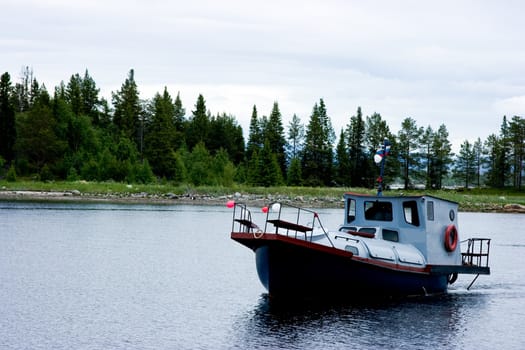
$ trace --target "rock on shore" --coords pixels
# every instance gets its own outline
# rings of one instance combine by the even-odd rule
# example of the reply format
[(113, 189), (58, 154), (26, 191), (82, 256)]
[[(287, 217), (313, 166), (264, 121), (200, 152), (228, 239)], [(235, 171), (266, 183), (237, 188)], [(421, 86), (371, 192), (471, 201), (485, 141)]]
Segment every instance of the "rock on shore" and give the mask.
[(503, 208), (505, 212), (514, 213), (525, 213), (525, 205), (517, 204), (505, 204)]
[[(135, 193), (83, 193), (75, 189), (64, 191), (33, 191), (0, 189), (0, 200), (9, 201), (44, 201), (67, 202), (91, 202), (141, 204), (183, 204), (206, 205), (225, 205), (227, 201), (232, 200), (244, 203), (250, 206), (263, 206), (275, 201), (308, 208), (344, 208), (342, 197), (326, 196), (317, 197), (313, 196), (291, 196), (275, 194), (242, 194), (238, 192), (230, 195), (214, 196), (216, 195), (190, 193), (180, 194), (169, 193), (163, 194), (153, 194), (145, 192)], [(525, 205), (519, 204), (508, 204), (484, 203), (484, 205), (478, 205), (474, 207), (467, 206), (459, 209), (463, 211), (495, 212), (518, 213), (525, 213)]]
[(0, 200), (17, 201), (43, 201), (66, 202), (93, 202), (141, 204), (184, 204), (207, 205), (225, 205), (228, 200), (233, 200), (244, 203), (251, 206), (264, 206), (271, 202), (278, 201), (304, 207), (343, 208), (342, 198), (328, 197), (308, 197), (300, 196), (292, 197), (284, 195), (274, 195), (270, 194), (266, 195), (244, 194), (237, 193), (230, 195), (215, 196), (206, 194), (194, 194), (190, 193), (178, 195), (172, 193), (160, 194), (151, 194), (146, 192), (134, 193), (82, 193), (78, 190), (58, 191), (35, 191), (13, 190), (0, 190)]

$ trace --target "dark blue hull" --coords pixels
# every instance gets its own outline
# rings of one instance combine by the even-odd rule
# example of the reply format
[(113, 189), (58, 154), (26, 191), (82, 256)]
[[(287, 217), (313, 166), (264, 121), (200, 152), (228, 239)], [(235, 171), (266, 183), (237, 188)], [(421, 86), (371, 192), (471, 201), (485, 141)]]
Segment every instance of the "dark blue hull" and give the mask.
[(315, 244), (305, 244), (297, 245), (284, 240), (274, 239), (268, 240), (260, 239), (249, 242), (239, 242), (255, 250), (257, 272), (261, 282), (271, 297), (287, 296), (292, 297), (318, 297), (327, 295), (334, 296), (357, 296), (361, 297), (378, 296), (388, 297), (393, 296), (425, 295), (447, 292), (447, 274), (431, 274), (422, 269), (418, 271), (385, 266), (369, 261), (364, 261), (354, 258), (349, 254), (338, 254), (330, 249), (314, 249)]

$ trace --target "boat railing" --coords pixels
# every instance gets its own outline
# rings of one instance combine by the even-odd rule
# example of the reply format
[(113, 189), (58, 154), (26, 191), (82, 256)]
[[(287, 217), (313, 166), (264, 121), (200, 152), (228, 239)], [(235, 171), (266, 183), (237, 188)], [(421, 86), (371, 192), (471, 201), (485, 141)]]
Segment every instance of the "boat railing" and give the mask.
[(330, 239), (319, 218), (317, 212), (311, 210), (288, 204), (277, 202), (273, 202), (267, 208), (267, 216), (265, 224), (264, 232), (270, 232), (273, 226), (274, 233), (284, 235), (298, 239), (302, 239), (312, 242), (315, 227), (319, 227), (327, 238), (331, 245), (334, 246)]
[(484, 267), (488, 267), (489, 263), (490, 243), (491, 239), (485, 238), (470, 238), (460, 243), (467, 243), (467, 250), (461, 254), (462, 256), (462, 264), (468, 266)]
[(234, 207), (232, 227), (232, 232), (239, 232), (254, 233), (260, 230), (259, 228), (252, 220), (251, 212), (250, 211), (245, 204), (241, 203), (235, 203)]

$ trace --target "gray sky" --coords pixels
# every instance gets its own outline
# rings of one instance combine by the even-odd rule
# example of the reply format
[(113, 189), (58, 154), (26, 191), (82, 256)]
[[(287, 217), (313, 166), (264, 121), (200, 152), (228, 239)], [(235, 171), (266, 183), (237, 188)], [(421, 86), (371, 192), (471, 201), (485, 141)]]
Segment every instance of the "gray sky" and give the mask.
[(393, 132), (397, 132), (403, 119), (410, 116), (422, 127), (446, 125), (455, 148), (466, 139), (473, 141), (499, 131), (503, 115), (525, 116), (525, 39), (523, 35), (524, 1), (352, 1), (300, 1), (272, 0), (256, 1), (82, 0), (0, 0), (2, 24), (0, 34), (0, 73), (9, 72), (13, 81), (18, 81), (23, 66), (32, 67), (36, 78), (52, 92), (62, 79), (66, 83), (73, 74), (88, 70), (105, 98), (120, 88), (131, 68), (135, 69), (135, 76), (142, 98), (149, 99), (166, 86), (173, 97), (179, 92), (188, 115), (193, 109), (199, 93), (203, 93), (208, 109), (214, 114), (225, 112), (234, 115), (247, 133), (252, 107), (256, 105), (260, 116), (269, 115), (274, 101), (279, 103), (285, 128), (294, 112), (307, 124), (314, 104), (323, 97), (337, 136), (360, 105), (365, 116), (380, 112)]

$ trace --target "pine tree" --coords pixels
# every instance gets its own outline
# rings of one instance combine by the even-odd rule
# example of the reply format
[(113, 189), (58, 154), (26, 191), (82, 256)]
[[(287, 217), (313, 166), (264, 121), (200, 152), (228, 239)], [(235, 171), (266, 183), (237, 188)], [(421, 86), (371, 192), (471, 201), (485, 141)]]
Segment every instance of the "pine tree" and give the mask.
[(15, 156), (16, 129), (15, 124), (15, 107), (13, 103), (13, 88), (10, 80), (10, 76), (6, 71), (0, 78), (0, 157), (7, 161), (8, 163), (14, 160)]
[(78, 73), (71, 76), (70, 80), (65, 90), (65, 94), (66, 100), (70, 106), (72, 112), (76, 115), (83, 113), (83, 108), (82, 89), (81, 87), (82, 83), (82, 79)]
[(339, 140), (336, 149), (335, 175), (335, 182), (340, 186), (346, 186), (350, 185), (350, 161), (348, 152), (348, 148), (346, 142), (347, 137), (346, 136), (343, 129), (341, 129)]
[(180, 98), (180, 93), (177, 93), (174, 103), (174, 111), (173, 122), (175, 129), (175, 134), (173, 142), (173, 150), (177, 150), (181, 147), (186, 143), (185, 138), (185, 122), (186, 124), (185, 117), (185, 110), (183, 107), (182, 102)]
[(475, 155), (471, 144), (467, 139), (461, 144), (459, 154), (456, 160), (455, 177), (459, 180), (464, 182), (464, 186), (467, 190), (471, 185), (475, 176), (476, 169), (475, 166)]
[(99, 97), (99, 90), (96, 86), (94, 79), (90, 76), (86, 68), (83, 78), (81, 82), (82, 108), (82, 113), (91, 118), (91, 120), (93, 125), (98, 126), (100, 125), (100, 115), (99, 108), (101, 104)]
[(287, 185), (290, 186), (298, 186), (302, 185), (302, 178), (301, 163), (299, 157), (295, 157), (291, 159), (287, 174)]
[(498, 159), (498, 166), (500, 170), (500, 174), (501, 178), (498, 182), (502, 183), (501, 188), (507, 185), (512, 177), (511, 173), (512, 169), (512, 164), (511, 160), (512, 154), (512, 148), (509, 123), (506, 116), (503, 116), (502, 124), (500, 129), (501, 143), (501, 147), (502, 147), (500, 156)]
[(118, 135), (122, 135), (133, 141), (137, 149), (140, 149), (142, 142), (142, 132), (143, 132), (141, 123), (142, 107), (140, 102), (138, 89), (134, 77), (134, 71), (132, 68), (127, 77), (120, 90), (112, 95), (113, 99), (113, 104), (115, 109), (113, 117), (113, 122)]
[(215, 154), (221, 150), (226, 151), (230, 160), (237, 164), (238, 164), (244, 159), (244, 140), (242, 132), (242, 128), (237, 123), (236, 119), (232, 116), (223, 113), (222, 115), (218, 115), (210, 120), (210, 128), (207, 147), (212, 154)]
[(500, 137), (495, 134), (490, 134), (485, 142), (485, 147), (487, 174), (486, 172), (487, 181), (487, 185), (497, 188), (503, 188), (505, 184), (504, 179), (504, 169), (502, 165), (506, 156), (504, 153), (504, 148), (503, 143)]
[(418, 128), (415, 120), (411, 118), (405, 118), (401, 124), (401, 128), (398, 133), (399, 157), (403, 167), (402, 175), (404, 182), (404, 188), (408, 189), (411, 183), (411, 178), (418, 178), (419, 176), (418, 172), (420, 165), (418, 154), (415, 151), (420, 148), (419, 140), (421, 135), (423, 132), (423, 128)]
[(426, 166), (425, 184), (426, 188), (431, 188), (442, 189), (442, 180), (448, 173), (449, 167), (452, 163), (452, 159), (451, 144), (448, 140), (448, 132), (445, 125), (443, 123), (436, 132), (429, 125), (421, 135), (420, 139), (421, 155), (422, 164)]
[(366, 179), (366, 187), (373, 187), (379, 173), (377, 166), (374, 161), (374, 156), (378, 148), (383, 147), (385, 138), (388, 139), (391, 145), (390, 152), (388, 158), (388, 166), (384, 167), (383, 184), (387, 184), (390, 179), (395, 179), (399, 174), (397, 170), (399, 166), (396, 158), (397, 150), (396, 138), (391, 132), (385, 120), (384, 121), (379, 113), (373, 113), (372, 115), (366, 117), (365, 126), (365, 151), (366, 167), (363, 167), (363, 172)]
[(435, 134), (431, 126), (429, 125), (422, 134), (420, 140), (422, 151), (422, 162), (426, 165), (425, 187), (428, 189), (435, 187), (435, 176), (434, 172), (435, 168), (434, 160), (433, 147), (434, 142)]
[(523, 173), (524, 164), (525, 158), (525, 119), (517, 116), (514, 116), (509, 124), (509, 136), (511, 152), (511, 157), (513, 185), (517, 190), (521, 190)]
[(107, 145), (101, 153), (98, 160), (99, 170), (99, 180), (108, 180), (132, 182), (136, 182), (137, 180), (136, 172), (141, 165), (138, 161), (138, 153), (134, 142), (128, 138), (121, 135), (116, 141)]
[(70, 104), (67, 103), (65, 94), (60, 90), (55, 92), (52, 102), (52, 110), (57, 123), (56, 134), (59, 139), (67, 142), (67, 149), (63, 158), (57, 164), (55, 174), (62, 178), (66, 178), (71, 174), (79, 173), (85, 161), (92, 157), (96, 157), (101, 148), (97, 131), (92, 125), (90, 117), (83, 114), (76, 115), (72, 112)]
[(192, 118), (188, 121), (188, 125), (186, 129), (186, 142), (189, 149), (191, 150), (199, 143), (203, 143), (206, 148), (207, 146), (208, 138), (210, 130), (210, 117), (207, 113), (206, 108), (204, 97), (200, 93), (195, 105), (195, 109), (192, 113)]
[(475, 179), (475, 183), (478, 188), (481, 186), (481, 181), (482, 167), (484, 163), (483, 154), (483, 144), (480, 138), (478, 136), (478, 139), (474, 142), (472, 150), (473, 152), (474, 157)]
[(293, 159), (297, 157), (300, 153), (302, 149), (302, 143), (304, 136), (304, 126), (301, 122), (300, 118), (295, 114), (294, 114), (291, 121), (289, 122), (288, 129), (288, 150), (289, 148), (288, 155), (289, 159)]
[(30, 103), (30, 96), (35, 94), (30, 90), (33, 85), (33, 70), (26, 66), (21, 73), (21, 82), (15, 85), (15, 110), (18, 112), (23, 112), (28, 111), (31, 106)]
[(279, 165), (280, 170), (282, 175), (286, 173), (286, 157), (285, 150), (286, 140), (284, 134), (284, 129), (282, 123), (282, 119), (278, 104), (277, 102), (274, 102), (273, 107), (264, 132), (265, 138), (268, 142), (271, 151), (275, 156)]
[(391, 132), (385, 120), (384, 121), (379, 113), (374, 113), (370, 116), (367, 115), (365, 125), (366, 134), (365, 144), (368, 152), (374, 155), (378, 147), (383, 145), (385, 137), (390, 141), (394, 141), (394, 136)]
[(253, 149), (252, 153), (249, 156), (246, 161), (246, 184), (253, 186), (259, 186), (262, 184), (261, 175), (259, 172), (261, 167), (259, 154), (263, 151), (258, 149)]
[(98, 125), (101, 129), (107, 132), (109, 132), (113, 126), (112, 121), (111, 109), (110, 108), (109, 103), (105, 98), (101, 98), (100, 101), (100, 107)]
[(82, 141), (82, 134), (83, 130), (79, 128), (80, 124), (76, 121), (79, 119), (79, 114), (75, 114), (72, 110), (72, 104), (67, 99), (67, 90), (62, 91), (61, 89), (56, 89), (52, 103), (53, 114), (57, 122), (57, 136), (62, 139), (67, 141), (69, 152), (72, 153), (78, 152)]
[(433, 179), (434, 187), (441, 189), (443, 185), (443, 180), (449, 173), (450, 166), (452, 165), (453, 161), (452, 145), (448, 138), (449, 136), (448, 130), (444, 124), (441, 124), (436, 132), (435, 132), (433, 145), (434, 157), (433, 169), (432, 173), (434, 178)]
[(306, 129), (304, 146), (302, 152), (302, 172), (305, 185), (312, 186), (329, 186), (333, 185), (332, 177), (333, 175), (333, 151), (334, 133), (332, 128), (330, 119), (327, 114), (323, 99), (321, 99), (319, 105), (317, 103), (314, 105), (310, 119)]
[(26, 163), (29, 168), (24, 170), (31, 172), (41, 172), (47, 164), (47, 170), (55, 166), (56, 162), (60, 160), (67, 148), (67, 142), (60, 139), (57, 135), (57, 121), (54, 116), (49, 95), (46, 90), (42, 88), (39, 95), (34, 97), (32, 107), (28, 112), (20, 115), (18, 125), (18, 135), (15, 146), (19, 159)]
[(331, 186), (333, 183), (333, 160), (334, 156), (333, 152), (333, 148), (335, 140), (335, 133), (333, 129), (330, 117), (328, 116), (326, 107), (323, 99), (321, 97), (319, 104), (319, 116), (322, 129), (323, 140), (322, 145), (322, 153), (323, 153), (321, 169), (322, 171), (321, 175), (324, 180), (324, 185)]
[(31, 81), (31, 87), (29, 93), (29, 109), (31, 109), (36, 101), (37, 99), (41, 97), (41, 91), (43, 90), (47, 91), (44, 84), (43, 83), (41, 88), (36, 78)]
[(173, 147), (175, 135), (175, 127), (173, 120), (175, 109), (172, 99), (166, 88), (161, 96), (158, 92), (154, 97), (151, 103), (152, 117), (151, 122), (148, 126), (148, 131), (145, 136), (145, 153), (153, 171), (157, 176), (164, 177), (171, 179), (175, 177), (176, 164), (175, 153)]
[(289, 141), (287, 145), (288, 149), (288, 153), (289, 165), (287, 171), (287, 184), (290, 186), (298, 186), (302, 184), (302, 175), (301, 166), (300, 155), (302, 151), (302, 146), (304, 135), (304, 126), (301, 122), (300, 118), (295, 114), (294, 114), (288, 126), (288, 139)]
[(356, 115), (351, 117), (350, 122), (347, 128), (348, 143), (350, 164), (350, 185), (354, 187), (366, 187), (366, 177), (367, 161), (365, 151), (365, 124), (362, 115), (361, 107), (358, 107)]
[(264, 143), (262, 126), (257, 114), (257, 110), (255, 104), (253, 107), (251, 118), (250, 120), (249, 133), (246, 152), (247, 156), (250, 157), (252, 156), (253, 152), (262, 149)]
[(319, 109), (317, 103), (313, 107), (312, 115), (306, 128), (305, 138), (305, 142), (302, 154), (302, 172), (304, 184), (308, 186), (321, 186), (324, 182), (321, 176), (321, 171), (320, 166), (322, 161), (323, 135), (322, 126), (319, 114)]
[(278, 186), (283, 184), (283, 178), (277, 155), (273, 151), (267, 139), (264, 144), (263, 148), (260, 153), (258, 165), (259, 167), (258, 171), (260, 178), (260, 184), (265, 187)]

